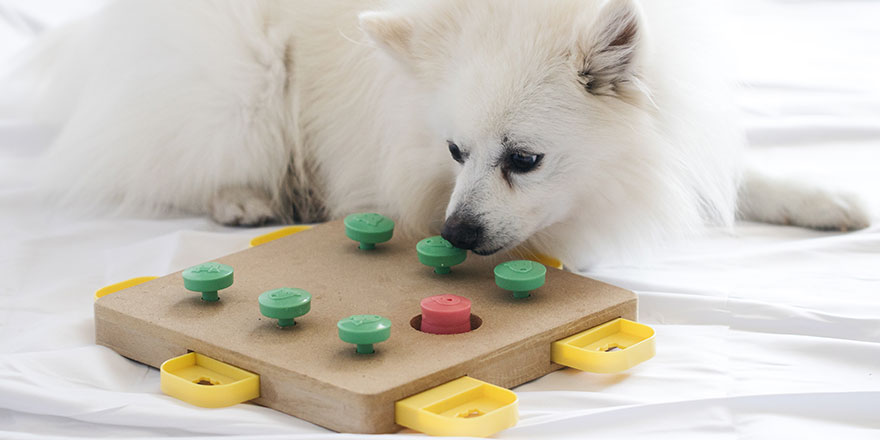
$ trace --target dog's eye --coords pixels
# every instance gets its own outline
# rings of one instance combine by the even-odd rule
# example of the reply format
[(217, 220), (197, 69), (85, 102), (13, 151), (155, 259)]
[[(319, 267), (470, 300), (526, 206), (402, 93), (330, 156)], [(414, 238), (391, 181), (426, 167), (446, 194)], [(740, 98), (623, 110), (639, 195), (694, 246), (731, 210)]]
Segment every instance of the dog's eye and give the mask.
[(544, 155), (542, 154), (532, 154), (520, 152), (516, 152), (509, 155), (510, 170), (519, 173), (523, 173), (531, 171), (537, 167)]
[(447, 141), (449, 150), (451, 155), (454, 160), (460, 163), (464, 164), (464, 156), (457, 145), (451, 141)]

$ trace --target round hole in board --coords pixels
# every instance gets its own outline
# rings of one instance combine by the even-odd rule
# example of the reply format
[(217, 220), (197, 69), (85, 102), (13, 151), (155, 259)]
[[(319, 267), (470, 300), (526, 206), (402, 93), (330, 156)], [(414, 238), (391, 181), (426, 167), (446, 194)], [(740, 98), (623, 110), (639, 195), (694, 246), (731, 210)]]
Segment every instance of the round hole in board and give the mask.
[[(483, 321), (480, 317), (474, 314), (470, 314), (470, 324), (471, 328), (470, 331), (473, 331), (477, 329), (482, 325)], [(421, 332), (421, 323), (422, 315), (420, 314), (415, 316), (410, 320), (410, 324), (412, 328), (416, 330)], [(445, 336), (443, 335), (437, 335), (440, 336)]]

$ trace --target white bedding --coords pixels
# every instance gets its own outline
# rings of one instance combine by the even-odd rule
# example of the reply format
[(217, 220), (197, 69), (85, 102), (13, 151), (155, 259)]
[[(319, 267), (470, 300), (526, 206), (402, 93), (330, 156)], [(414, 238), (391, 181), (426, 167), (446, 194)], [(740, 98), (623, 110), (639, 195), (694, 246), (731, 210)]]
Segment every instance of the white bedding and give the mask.
[[(601, 267), (587, 274), (634, 290), (640, 294), (640, 319), (657, 329), (657, 357), (623, 374), (599, 375), (563, 370), (514, 389), (520, 398), (521, 422), (498, 438), (668, 438), (673, 439), (810, 438), (880, 439), (880, 226), (848, 234), (743, 223), (731, 231), (713, 231), (691, 243), (664, 250), (657, 258), (634, 266)], [(250, 237), (269, 231), (219, 227), (202, 218), (146, 219), (78, 219), (35, 203), (32, 190), (33, 160), (46, 148), (54, 132), (6, 111), (0, 119), (0, 439), (23, 439), (64, 437), (153, 437), (342, 438), (337, 434), (270, 409), (248, 404), (213, 410), (195, 408), (160, 393), (158, 372), (95, 345), (91, 294), (101, 286), (139, 275), (161, 275), (247, 247)], [(880, 2), (820, 0), (815, 1), (751, 0), (730, 5), (733, 15), (725, 25), (737, 31), (735, 46), (739, 59), (737, 75), (746, 84), (739, 92), (755, 161), (772, 172), (804, 176), (859, 192), (876, 208), (880, 202)], [(8, 0), (0, 4), (0, 63), (39, 32), (27, 16), (54, 26), (93, 8), (96, 1)]]

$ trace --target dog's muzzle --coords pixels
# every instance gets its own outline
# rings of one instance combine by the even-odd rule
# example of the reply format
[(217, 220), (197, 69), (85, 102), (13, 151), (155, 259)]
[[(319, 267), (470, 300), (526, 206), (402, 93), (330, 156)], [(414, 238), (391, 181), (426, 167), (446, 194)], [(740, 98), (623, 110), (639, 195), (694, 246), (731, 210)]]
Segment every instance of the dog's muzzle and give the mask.
[(477, 219), (471, 216), (466, 216), (455, 213), (447, 219), (444, 225), (441, 235), (444, 239), (448, 241), (454, 246), (461, 249), (472, 250), (480, 246), (484, 237), (484, 229)]

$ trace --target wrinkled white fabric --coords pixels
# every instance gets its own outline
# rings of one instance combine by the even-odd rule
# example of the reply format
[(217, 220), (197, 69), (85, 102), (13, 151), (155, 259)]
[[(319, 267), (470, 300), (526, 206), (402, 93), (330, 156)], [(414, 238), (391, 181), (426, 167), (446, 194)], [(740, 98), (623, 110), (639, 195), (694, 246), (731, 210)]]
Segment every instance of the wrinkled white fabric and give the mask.
[[(694, 241), (664, 250), (652, 260), (628, 266), (599, 267), (588, 275), (631, 289), (640, 294), (640, 319), (657, 330), (657, 357), (622, 374), (599, 375), (563, 370), (519, 387), (521, 422), (498, 438), (652, 438), (689, 439), (818, 438), (880, 439), (880, 226), (847, 234), (743, 223), (731, 231), (715, 230)], [(135, 276), (164, 274), (245, 248), (250, 238), (271, 229), (227, 229), (200, 218), (142, 219), (82, 219), (40, 205), (33, 198), (33, 159), (46, 149), (55, 131), (11, 114), (0, 117), (0, 439), (56, 438), (223, 437), (299, 439), (348, 437), (254, 404), (209, 410), (196, 408), (160, 393), (158, 372), (95, 345), (91, 295), (98, 287)], [(880, 2), (751, 0), (730, 5), (733, 14), (724, 26), (736, 31), (737, 76), (745, 83), (737, 95), (743, 108), (754, 162), (773, 173), (803, 176), (856, 191), (877, 207), (880, 201)], [(42, 31), (93, 9), (99, 1), (7, 0), (0, 4), (0, 63)]]

